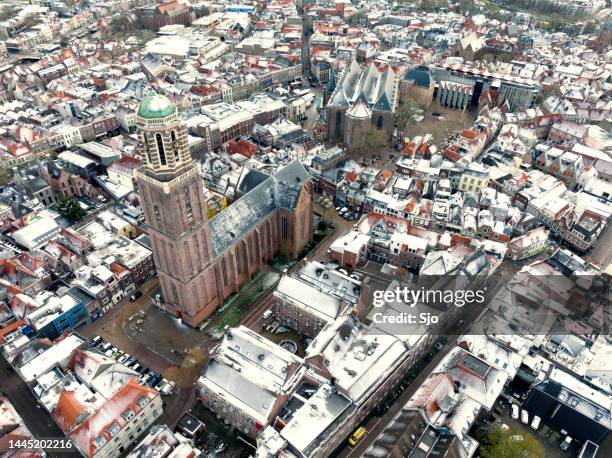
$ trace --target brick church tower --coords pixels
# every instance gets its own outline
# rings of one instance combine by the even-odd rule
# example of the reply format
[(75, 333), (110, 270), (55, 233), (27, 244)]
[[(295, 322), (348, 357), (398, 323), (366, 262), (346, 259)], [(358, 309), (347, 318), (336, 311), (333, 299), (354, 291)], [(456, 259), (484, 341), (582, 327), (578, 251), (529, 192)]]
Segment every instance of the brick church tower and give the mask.
[(143, 98), (137, 114), (137, 121), (140, 153), (143, 159), (143, 167), (136, 175), (161, 286), (164, 299), (164, 305), (168, 312), (189, 321), (201, 312), (201, 305), (210, 302), (213, 289), (203, 287), (208, 282), (214, 283), (211, 273), (206, 279), (206, 268), (211, 262), (213, 257), (201, 175), (196, 163), (192, 159), (188, 145), (186, 128), (168, 99), (152, 91)]

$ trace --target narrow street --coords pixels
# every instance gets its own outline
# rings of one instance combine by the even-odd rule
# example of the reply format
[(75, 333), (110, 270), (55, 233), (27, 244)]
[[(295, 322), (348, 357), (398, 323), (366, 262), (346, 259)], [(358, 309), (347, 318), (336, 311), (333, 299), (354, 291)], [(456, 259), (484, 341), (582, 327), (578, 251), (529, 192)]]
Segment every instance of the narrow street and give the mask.
[[(60, 439), (65, 439), (66, 436), (53, 419), (39, 403), (30, 389), (17, 373), (11, 369), (4, 356), (0, 356), (0, 385), (3, 395), (7, 397), (21, 417), (34, 438), (39, 439), (47, 438)], [(49, 457), (78, 457), (81, 455), (74, 450), (68, 450), (64, 451), (56, 450), (47, 450), (46, 452)], [(15, 456), (20, 456), (19, 453)]]
[(306, 112), (306, 119), (303, 124), (303, 129), (308, 135), (312, 137), (314, 125), (319, 116), (319, 113), (317, 109), (320, 103), (322, 103), (323, 93), (323, 89), (319, 87), (314, 88), (310, 88), (311, 92), (315, 94), (315, 99), (312, 103), (308, 108)]

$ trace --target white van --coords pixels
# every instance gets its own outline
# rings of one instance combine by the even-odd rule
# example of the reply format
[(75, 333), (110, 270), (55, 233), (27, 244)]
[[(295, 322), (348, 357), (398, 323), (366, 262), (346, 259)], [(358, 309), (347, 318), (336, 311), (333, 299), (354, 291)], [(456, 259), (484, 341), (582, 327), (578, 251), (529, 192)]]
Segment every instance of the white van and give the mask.
[(535, 430), (537, 430), (538, 429), (540, 425), (541, 419), (539, 416), (535, 415), (534, 416), (531, 424), (531, 428)]
[(272, 310), (269, 310), (269, 309), (264, 312), (263, 311), (262, 317), (264, 320), (269, 318), (272, 314)]
[(511, 418), (515, 420), (519, 418), (519, 408), (516, 404), (512, 404), (512, 407)]
[(524, 409), (522, 409), (521, 412), (521, 422), (524, 424), (528, 424), (529, 422), (529, 416), (528, 412)]

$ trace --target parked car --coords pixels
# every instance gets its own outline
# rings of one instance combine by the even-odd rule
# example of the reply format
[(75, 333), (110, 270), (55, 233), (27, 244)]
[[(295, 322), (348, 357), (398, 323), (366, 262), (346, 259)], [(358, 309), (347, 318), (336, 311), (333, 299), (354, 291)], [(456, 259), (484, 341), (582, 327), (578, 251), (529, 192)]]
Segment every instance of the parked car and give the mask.
[(519, 417), (519, 408), (516, 404), (512, 404), (512, 408), (511, 417), (512, 419), (517, 420)]
[(570, 436), (566, 436), (565, 440), (562, 443), (561, 441), (560, 447), (563, 451), (567, 451), (569, 448), (572, 441), (572, 439)]
[(111, 343), (106, 342), (99, 347), (102, 352), (106, 352), (108, 350), (112, 347)]
[(524, 409), (522, 409), (521, 412), (521, 422), (524, 424), (528, 424), (529, 422), (529, 416), (528, 412)]
[(91, 346), (96, 347), (102, 340), (100, 336), (94, 336), (91, 340)]
[(539, 427), (541, 422), (541, 418), (539, 416), (535, 415), (534, 416), (531, 424), (531, 428), (535, 430), (537, 430)]
[(134, 302), (139, 299), (143, 295), (142, 292), (138, 291), (136, 291), (130, 298), (130, 302)]
[(155, 373), (148, 381), (147, 384), (148, 386), (153, 387), (158, 383), (159, 383), (159, 379), (160, 381), (162, 377), (160, 374)]
[(139, 372), (139, 370), (143, 367), (138, 363), (134, 363), (134, 364), (130, 366), (130, 368), (137, 372)]
[(123, 364), (129, 357), (129, 354), (125, 354), (120, 357), (119, 356), (118, 362)]
[(158, 391), (159, 392), (161, 392), (162, 388), (167, 384), (167, 380), (164, 378), (163, 378), (155, 385), (154, 389)]
[(267, 309), (269, 310), (264, 311), (262, 315), (263, 320), (264, 319), (268, 319), (272, 314), (272, 310)]
[(112, 357), (113, 353), (114, 352), (110, 349), (104, 352), (105, 356)]
[(162, 388), (161, 393), (163, 395), (170, 395), (174, 389), (175, 385), (175, 383), (174, 381), (170, 381)]
[(344, 269), (340, 268), (339, 270), (338, 268), (338, 272), (346, 276), (348, 276), (348, 272)]

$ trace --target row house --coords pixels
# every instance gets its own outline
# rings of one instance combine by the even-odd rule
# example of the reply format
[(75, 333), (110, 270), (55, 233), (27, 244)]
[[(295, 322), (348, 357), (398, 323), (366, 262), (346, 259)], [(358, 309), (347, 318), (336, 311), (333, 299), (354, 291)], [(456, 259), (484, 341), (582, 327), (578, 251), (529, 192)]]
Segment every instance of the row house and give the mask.
[(71, 295), (60, 285), (59, 289), (55, 292), (48, 290), (41, 291), (35, 296), (29, 306), (31, 311), (25, 317), (26, 320), (39, 336), (51, 339), (55, 339), (64, 333), (75, 329), (88, 322), (89, 316), (83, 304), (75, 297)]
[[(114, 395), (96, 411), (90, 415), (81, 423), (70, 431), (65, 431), (73, 442), (80, 453), (89, 458), (115, 456), (119, 453), (124, 453), (135, 441), (144, 432), (162, 415), (163, 411), (161, 396), (155, 389), (139, 385), (133, 377)], [(65, 409), (68, 415), (79, 418), (83, 412), (82, 408), (78, 402), (73, 401), (69, 407)]]
[(207, 364), (197, 382), (198, 396), (202, 403), (213, 412), (223, 418), (247, 436), (254, 438), (258, 433), (271, 423), (280, 412), (287, 399), (287, 392), (294, 385), (297, 373), (302, 365), (302, 359), (242, 325), (238, 328), (226, 329), (223, 339), (213, 351)]
[(545, 227), (539, 227), (519, 237), (514, 238), (509, 242), (508, 247), (507, 256), (514, 261), (520, 261), (533, 256), (543, 251), (546, 247), (546, 243), (548, 240), (549, 231), (547, 231)]
[(580, 180), (584, 180), (583, 173), (590, 173), (591, 169), (585, 169), (583, 158), (581, 155), (544, 144), (539, 144), (534, 147), (532, 151), (532, 162), (537, 168), (554, 176), (562, 180), (569, 189), (574, 189)]

